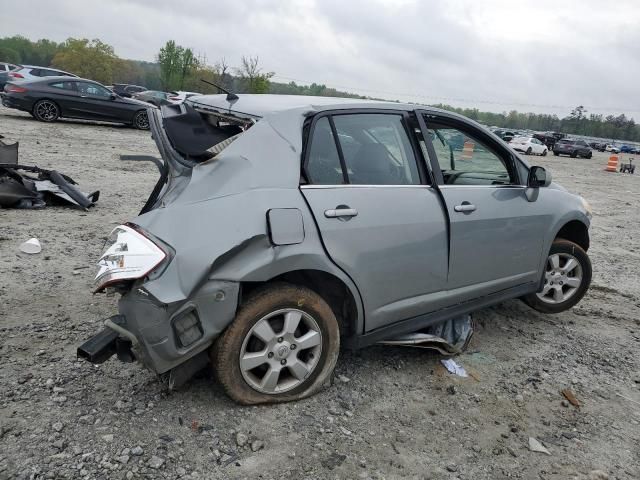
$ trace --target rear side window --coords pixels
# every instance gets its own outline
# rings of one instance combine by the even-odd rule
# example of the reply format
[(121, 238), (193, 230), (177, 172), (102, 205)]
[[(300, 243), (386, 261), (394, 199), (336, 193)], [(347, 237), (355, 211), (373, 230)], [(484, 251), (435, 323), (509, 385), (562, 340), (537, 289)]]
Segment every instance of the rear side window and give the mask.
[(31, 69), (29, 73), (34, 76), (43, 76), (42, 74), (42, 70), (40, 69)]
[(58, 82), (49, 84), (50, 87), (66, 90), (71, 90), (71, 91), (75, 90), (73, 83), (75, 82), (70, 82), (64, 81), (66, 82)]
[(401, 114), (371, 113), (361, 114), (342, 114), (319, 118), (315, 125), (306, 167), (306, 172), (309, 182), (316, 184), (329, 184), (333, 185), (346, 183), (361, 185), (416, 185), (421, 183), (414, 151)]
[(310, 147), (307, 166), (307, 172), (308, 180), (314, 184), (335, 185), (344, 184), (344, 179), (339, 156), (335, 140), (328, 117), (323, 117), (316, 122)]

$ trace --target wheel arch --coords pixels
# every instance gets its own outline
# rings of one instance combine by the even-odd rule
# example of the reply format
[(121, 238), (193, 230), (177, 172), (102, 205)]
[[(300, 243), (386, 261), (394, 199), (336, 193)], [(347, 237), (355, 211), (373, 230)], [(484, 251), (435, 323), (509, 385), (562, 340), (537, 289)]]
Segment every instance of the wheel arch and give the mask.
[(45, 100), (51, 102), (55, 104), (59, 110), (59, 117), (63, 117), (64, 110), (61, 104), (57, 101), (52, 98), (46, 97), (42, 97), (34, 101), (31, 107), (31, 112), (35, 114), (35, 108), (38, 103)]
[(253, 291), (258, 288), (272, 283), (283, 282), (308, 288), (322, 297), (331, 308), (339, 324), (341, 336), (351, 337), (361, 331), (361, 313), (359, 296), (345, 280), (334, 274), (323, 270), (310, 268), (287, 271), (274, 276), (266, 281), (240, 281), (240, 295), (239, 302), (242, 303), (243, 299)]
[(563, 225), (556, 234), (554, 239), (560, 238), (571, 241), (579, 245), (585, 252), (589, 250), (590, 242), (588, 231), (588, 226), (579, 220), (571, 220)]

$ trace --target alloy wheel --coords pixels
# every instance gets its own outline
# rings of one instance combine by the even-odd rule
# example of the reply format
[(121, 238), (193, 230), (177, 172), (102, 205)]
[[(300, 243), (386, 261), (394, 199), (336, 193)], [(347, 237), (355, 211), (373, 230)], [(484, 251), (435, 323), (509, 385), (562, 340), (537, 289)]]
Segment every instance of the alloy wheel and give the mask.
[(538, 298), (546, 303), (552, 304), (556, 304), (564, 302), (571, 298), (581, 285), (583, 278), (582, 268), (577, 258), (570, 254), (566, 253), (554, 253), (548, 257), (544, 280), (544, 286), (541, 292), (537, 293)]
[(287, 308), (272, 312), (258, 320), (245, 337), (240, 351), (239, 360), (240, 370), (245, 381), (258, 392), (269, 394), (278, 394), (294, 389), (307, 379), (315, 369), (321, 357), (322, 349), (322, 331), (314, 318), (304, 311), (292, 308)]
[(58, 108), (56, 104), (50, 101), (45, 100), (38, 103), (36, 107), (36, 115), (41, 119), (45, 121), (50, 121), (55, 120), (58, 116)]
[(143, 130), (149, 129), (149, 121), (148, 116), (146, 112), (140, 112), (135, 116), (135, 120), (134, 120), (136, 128)]

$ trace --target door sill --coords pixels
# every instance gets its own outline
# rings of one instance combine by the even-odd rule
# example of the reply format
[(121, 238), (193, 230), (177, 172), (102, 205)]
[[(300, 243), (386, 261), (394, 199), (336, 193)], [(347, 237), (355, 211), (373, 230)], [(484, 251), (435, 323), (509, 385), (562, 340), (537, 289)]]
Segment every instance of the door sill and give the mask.
[(404, 334), (414, 332), (457, 316), (467, 314), (503, 301), (520, 297), (526, 294), (537, 291), (539, 286), (537, 282), (529, 282), (469, 301), (464, 302), (429, 313), (396, 322), (387, 326), (381, 327), (361, 335), (356, 335), (344, 341), (348, 348), (357, 349)]

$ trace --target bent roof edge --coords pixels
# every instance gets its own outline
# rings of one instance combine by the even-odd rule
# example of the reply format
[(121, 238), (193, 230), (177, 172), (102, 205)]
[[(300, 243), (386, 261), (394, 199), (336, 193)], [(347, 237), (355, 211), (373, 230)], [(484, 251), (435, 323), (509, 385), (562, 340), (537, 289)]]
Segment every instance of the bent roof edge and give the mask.
[(451, 113), (437, 108), (424, 105), (386, 101), (337, 97), (330, 97), (295, 95), (257, 94), (238, 94), (238, 100), (231, 102), (227, 101), (225, 93), (216, 95), (202, 95), (188, 98), (186, 102), (194, 106), (239, 113), (255, 117), (263, 117), (269, 114), (283, 112), (289, 110), (296, 110), (307, 107), (311, 110), (320, 111), (335, 109), (350, 108), (393, 109), (410, 111), (418, 108), (433, 111)]

